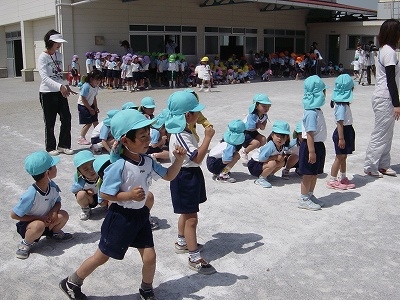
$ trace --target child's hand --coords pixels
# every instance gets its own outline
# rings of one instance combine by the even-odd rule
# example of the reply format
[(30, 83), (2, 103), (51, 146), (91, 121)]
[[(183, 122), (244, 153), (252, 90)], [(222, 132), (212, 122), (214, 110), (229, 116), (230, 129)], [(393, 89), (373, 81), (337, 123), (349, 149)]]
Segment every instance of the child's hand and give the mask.
[(145, 193), (144, 189), (140, 186), (136, 187), (135, 187), (130, 190), (130, 198), (133, 200), (137, 201), (141, 201), (145, 199)]
[(175, 149), (173, 150), (173, 154), (177, 160), (179, 160), (183, 161), (187, 153), (186, 149), (181, 146), (177, 145), (175, 145)]
[(310, 152), (309, 154), (309, 158), (308, 162), (311, 164), (314, 164), (316, 161), (316, 154), (315, 152), (313, 153)]
[(92, 189), (88, 189), (87, 191), (86, 189), (86, 193), (90, 196), (93, 196), (94, 195), (94, 191)]
[(51, 223), (51, 220), (49, 216), (47, 214), (46, 216), (42, 216), (41, 218), (41, 222), (42, 220), (45, 224), (47, 228)]
[(214, 128), (211, 126), (209, 126), (205, 128), (204, 133), (205, 137), (207, 137), (211, 139), (214, 136), (215, 132)]
[(57, 222), (58, 218), (58, 212), (54, 211), (53, 212), (49, 214), (50, 224), (53, 224)]
[(339, 139), (338, 143), (338, 147), (341, 149), (344, 149), (345, 147), (345, 140), (343, 139)]

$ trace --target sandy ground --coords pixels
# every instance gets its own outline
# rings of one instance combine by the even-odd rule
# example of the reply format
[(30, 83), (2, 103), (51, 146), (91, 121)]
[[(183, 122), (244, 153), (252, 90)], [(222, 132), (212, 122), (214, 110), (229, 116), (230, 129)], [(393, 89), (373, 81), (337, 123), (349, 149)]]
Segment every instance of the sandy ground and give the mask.
[[(198, 241), (204, 244), (203, 256), (215, 266), (218, 273), (208, 276), (196, 274), (187, 267), (187, 255), (174, 254), (173, 246), (177, 233), (177, 216), (173, 213), (168, 182), (161, 180), (153, 183), (151, 189), (156, 199), (152, 214), (158, 218), (161, 228), (153, 233), (158, 262), (154, 282), (157, 299), (169, 300), (190, 299), (399, 299), (400, 231), (399, 178), (387, 177), (375, 180), (363, 174), (363, 161), (373, 123), (373, 115), (370, 100), (374, 87), (356, 85), (352, 107), (356, 137), (356, 152), (348, 157), (348, 175), (358, 186), (352, 191), (338, 191), (327, 189), (325, 184), (334, 158), (334, 150), (330, 136), (336, 126), (328, 100), (323, 108), (328, 128), (327, 153), (325, 172), (318, 180), (315, 193), (327, 206), (316, 212), (297, 209), (297, 202), (300, 192), (300, 178), (292, 172), (289, 182), (276, 177), (270, 190), (253, 184), (254, 179), (243, 165), (237, 164), (232, 171), (238, 182), (233, 184), (214, 182), (203, 163), (203, 169), (206, 179), (208, 201), (201, 206), (199, 216)], [(2, 136), (0, 155), (2, 168), (1, 185), (2, 210), (0, 228), (3, 235), (0, 251), (1, 299), (67, 299), (58, 287), (59, 281), (74, 271), (82, 261), (96, 251), (100, 233), (100, 227), (105, 214), (104, 210), (96, 209), (91, 220), (79, 221), (80, 209), (70, 190), (74, 172), (72, 156), (61, 155), (56, 182), (62, 189), (62, 206), (71, 214), (65, 230), (74, 234), (74, 239), (62, 244), (43, 239), (35, 245), (29, 258), (25, 261), (14, 257), (19, 238), (9, 212), (33, 180), (23, 168), (24, 158), (31, 152), (44, 149), (44, 126), (38, 96), (38, 82), (22, 83), (20, 79), (0, 79), (0, 121)], [(244, 117), (255, 93), (266, 93), (273, 103), (269, 115), (271, 121), (280, 119), (287, 120), (293, 128), (302, 115), (303, 81), (285, 80), (266, 83), (262, 82), (215, 87), (210, 93), (200, 93), (200, 101), (206, 105), (204, 113), (217, 129), (211, 146), (216, 144), (232, 119)], [(92, 299), (139, 299), (138, 293), (141, 277), (141, 261), (137, 251), (131, 248), (122, 261), (111, 260), (87, 278), (82, 290)], [(132, 93), (103, 90), (98, 95), (101, 119), (109, 109), (118, 108), (128, 100), (138, 104), (144, 96), (151, 96), (157, 101), (156, 114), (166, 106), (166, 100), (173, 90), (157, 89)], [(399, 123), (396, 123), (392, 149), (392, 168), (400, 174), (400, 154)], [(76, 106), (77, 96), (71, 96), (73, 149), (83, 149), (76, 142), (80, 130)], [(327, 94), (329, 100), (333, 90), (334, 78), (323, 78), (329, 88)], [(268, 124), (264, 134), (269, 135), (272, 125)]]

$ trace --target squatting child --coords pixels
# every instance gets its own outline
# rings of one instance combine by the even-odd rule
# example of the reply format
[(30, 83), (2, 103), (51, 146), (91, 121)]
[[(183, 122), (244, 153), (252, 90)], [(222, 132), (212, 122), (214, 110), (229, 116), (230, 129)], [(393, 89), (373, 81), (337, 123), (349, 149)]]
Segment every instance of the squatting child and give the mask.
[(61, 198), (59, 194), (60, 190), (58, 186), (51, 180), (57, 176), (57, 170), (56, 165), (59, 161), (59, 157), (53, 157), (44, 151), (31, 153), (25, 160), (25, 170), (32, 176), (35, 181), (21, 197), (19, 201), (12, 210), (11, 214), (11, 218), (17, 220), (17, 232), (21, 235), (22, 239), (16, 252), (16, 257), (22, 259), (28, 258), (32, 247), (42, 236), (58, 241), (64, 241), (72, 239), (72, 234), (63, 232), (62, 230), (69, 218), (68, 214), (65, 210), (61, 210)]

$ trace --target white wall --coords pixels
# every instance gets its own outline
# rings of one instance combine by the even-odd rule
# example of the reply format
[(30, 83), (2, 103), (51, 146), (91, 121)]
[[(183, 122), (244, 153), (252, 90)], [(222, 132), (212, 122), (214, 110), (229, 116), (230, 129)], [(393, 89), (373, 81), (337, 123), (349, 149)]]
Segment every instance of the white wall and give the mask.
[(3, 25), (13, 23), (18, 23), (23, 20), (28, 20), (47, 17), (54, 15), (55, 7), (55, 0), (1, 0), (0, 21), (0, 25)]

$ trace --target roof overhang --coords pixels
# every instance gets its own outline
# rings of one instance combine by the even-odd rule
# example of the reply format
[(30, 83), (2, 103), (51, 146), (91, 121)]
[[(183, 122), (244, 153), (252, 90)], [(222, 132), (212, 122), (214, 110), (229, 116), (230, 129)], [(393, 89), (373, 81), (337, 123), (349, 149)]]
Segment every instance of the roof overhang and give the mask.
[(345, 13), (353, 14), (372, 15), (376, 15), (378, 11), (348, 5), (330, 2), (314, 0), (294, 0), (290, 1), (278, 0), (255, 0), (251, 1), (247, 0), (205, 0), (199, 7), (206, 7), (222, 5), (240, 4), (249, 3), (259, 3), (261, 4), (265, 3), (265, 7), (259, 10), (262, 11), (293, 10), (294, 9), (316, 9), (332, 11), (339, 11)]

